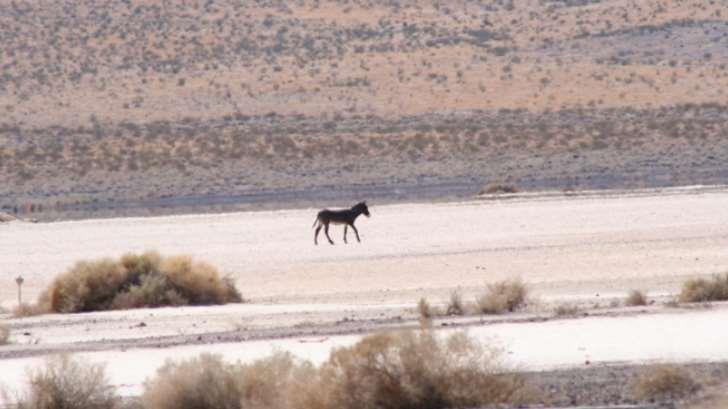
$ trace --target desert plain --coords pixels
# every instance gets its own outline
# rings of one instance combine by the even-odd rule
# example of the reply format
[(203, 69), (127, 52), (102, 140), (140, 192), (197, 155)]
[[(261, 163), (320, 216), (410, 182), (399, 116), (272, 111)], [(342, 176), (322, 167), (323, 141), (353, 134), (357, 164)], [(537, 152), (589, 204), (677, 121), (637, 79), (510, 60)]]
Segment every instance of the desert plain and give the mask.
[[(3, 384), (20, 388), (25, 368), (40, 364), (45, 355), (69, 351), (106, 364), (113, 383), (130, 396), (138, 394), (145, 379), (167, 360), (211, 351), (232, 360), (261, 358), (275, 350), (285, 350), (320, 363), (333, 347), (353, 344), (366, 333), (420, 327), (416, 303), (421, 297), (443, 307), (456, 291), (471, 304), (489, 283), (518, 277), (529, 289), (528, 305), (521, 311), (499, 315), (467, 314), (435, 317), (432, 328), (439, 332), (463, 329), (482, 342), (501, 348), (503, 361), (511, 369), (530, 373), (538, 379), (589, 378), (586, 374), (606, 371), (626, 383), (639, 365), (669, 362), (705, 368), (712, 382), (720, 382), (728, 355), (722, 322), (728, 315), (728, 308), (720, 303), (691, 305), (674, 302), (684, 280), (710, 276), (726, 271), (728, 236), (728, 188), (702, 186), (657, 190), (515, 195), (508, 198), (483, 197), (468, 201), (421, 204), (371, 205), (372, 217), (358, 219), (361, 244), (349, 233), (348, 244), (342, 243), (342, 228), (332, 227), (330, 232), (336, 244), (313, 244), (312, 222), (318, 209), (303, 209), (162, 217), (101, 219), (48, 223), (9, 222), (1, 225), (2, 276), (24, 276), (23, 297), (33, 299), (58, 274), (80, 259), (93, 259), (129, 251), (157, 250), (165, 254), (188, 254), (211, 263), (234, 279), (246, 302), (222, 306), (169, 308), (7, 318), (13, 343), (0, 349)], [(649, 304), (641, 307), (625, 307), (626, 293), (634, 288), (648, 294)], [(10, 281), (0, 286), (0, 300), (10, 310), (16, 300), (16, 286)], [(627, 393), (615, 402), (601, 402), (597, 396), (574, 401), (583, 404), (630, 402)], [(555, 313), (564, 304), (574, 309), (569, 315)]]

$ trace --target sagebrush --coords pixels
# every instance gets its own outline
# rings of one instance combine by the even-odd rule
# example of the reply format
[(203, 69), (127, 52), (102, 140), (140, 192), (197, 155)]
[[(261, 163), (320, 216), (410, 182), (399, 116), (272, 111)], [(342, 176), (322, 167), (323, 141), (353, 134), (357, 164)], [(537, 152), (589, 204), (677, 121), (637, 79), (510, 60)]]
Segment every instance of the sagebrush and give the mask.
[(8, 344), (9, 340), (10, 334), (10, 329), (5, 325), (1, 323), (0, 324), (0, 345)]
[(92, 364), (63, 355), (48, 357), (44, 366), (29, 373), (29, 389), (17, 399), (16, 409), (112, 409), (120, 407), (120, 400), (114, 388), (109, 383), (105, 373), (104, 367), (98, 364)]
[(528, 290), (526, 286), (521, 280), (516, 279), (497, 282), (488, 285), (485, 293), (476, 299), (479, 311), (485, 314), (496, 314), (506, 312), (512, 312), (524, 306), (527, 300)]
[(679, 301), (684, 302), (697, 302), (720, 301), (728, 300), (728, 273), (721, 275), (717, 275), (710, 279), (693, 279), (689, 280), (684, 283), (679, 297)]
[(446, 310), (446, 315), (463, 315), (466, 311), (463, 302), (461, 293), (456, 290), (451, 292), (450, 297)]
[(644, 306), (648, 304), (647, 297), (645, 293), (639, 290), (631, 290), (628, 294), (627, 299), (626, 297), (625, 304), (628, 306)]
[(660, 401), (670, 401), (687, 397), (700, 390), (701, 386), (693, 377), (691, 373), (686, 370), (674, 365), (657, 365), (657, 366), (645, 368), (633, 383), (632, 387), (634, 396), (639, 400)]
[(71, 269), (57, 277), (48, 288), (39, 303), (45, 303), (50, 311), (64, 313), (147, 307), (156, 307), (168, 305), (196, 305), (219, 304), (242, 301), (242, 297), (231, 280), (222, 277), (214, 267), (204, 262), (195, 261), (189, 256), (162, 257), (157, 252), (147, 252), (143, 254), (127, 254), (116, 260), (109, 258), (99, 260), (78, 262)]
[(353, 346), (335, 349), (320, 367), (296, 359), (286, 353), (279, 353), (251, 364), (226, 364), (219, 356), (205, 355), (179, 363), (168, 363), (158, 371), (157, 376), (146, 383), (142, 399), (146, 409), (215, 409), (242, 408), (279, 409), (313, 409), (418, 408), (433, 409), (507, 403), (519, 403), (526, 399), (525, 384), (519, 376), (501, 373), (503, 369), (498, 361), (498, 352), (484, 347), (462, 333), (457, 333), (447, 338), (439, 338), (430, 331), (408, 331), (367, 336)]

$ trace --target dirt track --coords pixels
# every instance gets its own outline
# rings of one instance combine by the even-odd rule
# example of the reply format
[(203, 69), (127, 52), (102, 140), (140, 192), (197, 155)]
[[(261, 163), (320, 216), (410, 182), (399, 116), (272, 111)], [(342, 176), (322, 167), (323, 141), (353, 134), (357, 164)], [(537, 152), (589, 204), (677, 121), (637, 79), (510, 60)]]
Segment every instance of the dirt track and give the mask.
[[(164, 254), (185, 253), (215, 264), (225, 273), (234, 275), (244, 295), (253, 301), (377, 303), (414, 302), (421, 296), (444, 297), (457, 287), (467, 294), (492, 281), (519, 276), (541, 296), (589, 296), (622, 293), (634, 287), (655, 292), (675, 291), (686, 276), (720, 273), (728, 266), (728, 192), (696, 189), (630, 196), (557, 197), (437, 204), (372, 205), (372, 218), (357, 221), (363, 242), (359, 244), (350, 236), (348, 245), (342, 244), (340, 227), (331, 229), (336, 245), (312, 245), (314, 209), (148, 218), (94, 220), (45, 224), (10, 223), (0, 226), (0, 277), (24, 275), (26, 299), (33, 298), (56, 275), (78, 260), (120, 255), (125, 252), (155, 249)], [(15, 299), (15, 285), (9, 279), (0, 288), (0, 301), (10, 305)]]

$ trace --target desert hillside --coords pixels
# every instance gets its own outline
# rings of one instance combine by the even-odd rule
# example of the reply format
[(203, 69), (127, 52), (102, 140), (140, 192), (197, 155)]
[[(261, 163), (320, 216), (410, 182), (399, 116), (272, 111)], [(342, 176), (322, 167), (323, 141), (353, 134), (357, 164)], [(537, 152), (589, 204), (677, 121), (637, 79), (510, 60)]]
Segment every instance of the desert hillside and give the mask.
[(1, 210), (52, 218), (106, 211), (125, 213), (199, 206), (335, 201), (356, 197), (409, 198), (472, 194), (488, 183), (507, 183), (522, 189), (568, 189), (726, 183), (728, 152), (728, 9), (724, 1), (682, 0), (314, 1), (12, 1), (0, 0), (0, 197)]

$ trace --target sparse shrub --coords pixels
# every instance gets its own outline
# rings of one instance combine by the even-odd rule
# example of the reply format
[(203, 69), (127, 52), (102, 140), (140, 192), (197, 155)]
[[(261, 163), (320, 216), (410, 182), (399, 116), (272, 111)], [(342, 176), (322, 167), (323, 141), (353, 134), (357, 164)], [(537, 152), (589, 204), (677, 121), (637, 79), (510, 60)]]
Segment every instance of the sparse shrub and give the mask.
[(645, 368), (633, 384), (633, 393), (636, 399), (654, 401), (670, 401), (687, 397), (696, 392), (701, 388), (700, 384), (694, 380), (690, 373), (684, 369), (671, 365), (660, 365), (658, 366)]
[(518, 193), (518, 189), (513, 185), (499, 184), (495, 183), (487, 186), (482, 190), (481, 190), (480, 194), (507, 194)]
[(9, 341), (10, 332), (9, 328), (5, 325), (1, 323), (0, 324), (0, 345), (4, 345), (8, 343)]
[(564, 316), (574, 316), (578, 314), (579, 313), (579, 309), (576, 305), (570, 304), (561, 304), (554, 309), (554, 314), (561, 317)]
[(419, 301), (417, 306), (419, 314), (420, 323), (422, 327), (427, 327), (431, 325), (433, 314), (432, 308), (426, 298), (422, 297)]
[(23, 304), (18, 305), (14, 308), (12, 312), (14, 317), (24, 317), (38, 315), (48, 311), (42, 311), (38, 304), (21, 303)]
[(71, 409), (109, 409), (120, 407), (120, 401), (113, 387), (108, 383), (103, 366), (98, 364), (89, 364), (79, 360), (73, 359), (67, 355), (49, 357), (43, 368), (30, 372), (29, 377), (29, 382), (30, 389), (17, 400), (17, 409), (54, 409), (58, 408)]
[(38, 315), (45, 314), (51, 312), (49, 298), (47, 292), (43, 292), (38, 298), (37, 302), (33, 304), (27, 303), (23, 303), (18, 305), (13, 309), (12, 313), (14, 317), (25, 317)]
[(628, 306), (643, 306), (647, 305), (647, 297), (645, 293), (641, 291), (637, 290), (631, 290), (626, 298), (625, 303)]
[(354, 346), (335, 349), (327, 360), (318, 369), (309, 362), (297, 360), (287, 353), (277, 353), (268, 358), (248, 364), (227, 364), (218, 356), (207, 354), (179, 363), (168, 362), (157, 371), (157, 375), (145, 383), (141, 401), (146, 409), (236, 409), (241, 408), (276, 409), (309, 409), (420, 408), (433, 409), (507, 403), (516, 404), (525, 401), (527, 394), (524, 381), (520, 376), (502, 373), (503, 369), (498, 362), (498, 351), (486, 348), (460, 332), (443, 339), (438, 338), (430, 331), (407, 331), (366, 336)]
[(496, 314), (506, 312), (512, 312), (524, 305), (526, 301), (528, 291), (526, 286), (519, 279), (498, 282), (488, 285), (486, 293), (477, 299), (477, 304), (480, 311), (485, 314)]
[(482, 405), (500, 403), (514, 403), (523, 397), (524, 383), (519, 376), (498, 374), (501, 369), (497, 363), (497, 353), (482, 346), (461, 332), (440, 340), (430, 331), (410, 331), (367, 336), (353, 346), (334, 350), (328, 361), (323, 364), (316, 380), (303, 401), (301, 408), (357, 409), (362, 408), (425, 408), (476, 407)]
[(291, 409), (300, 407), (300, 399), (305, 395), (311, 379), (316, 379), (316, 369), (310, 362), (297, 360), (290, 353), (278, 352), (267, 358), (244, 365), (240, 368), (241, 393), (241, 408), (272, 409)]
[(450, 299), (446, 311), (446, 315), (462, 315), (466, 312), (463, 304), (462, 297), (459, 291), (453, 291), (450, 295)]
[(239, 370), (234, 366), (223, 362), (219, 356), (208, 354), (203, 354), (198, 357), (178, 363), (168, 362), (157, 370), (157, 376), (145, 383), (142, 398), (143, 406), (147, 409), (236, 409), (241, 407), (241, 400), (243, 396), (241, 383), (239, 379)]
[(693, 279), (686, 281), (683, 285), (679, 298), (679, 302), (697, 302), (720, 301), (728, 300), (728, 273), (723, 275), (717, 275), (710, 280), (704, 279)]
[(140, 255), (132, 254), (123, 255), (120, 260), (105, 259), (94, 261), (83, 261), (78, 263), (68, 271), (55, 279), (47, 291), (49, 310), (62, 313), (145, 307), (156, 307), (166, 305), (195, 305), (218, 304), (242, 301), (241, 297), (231, 280), (220, 277), (216, 269), (208, 264), (194, 261), (188, 256), (177, 256), (164, 258), (155, 252), (148, 252)]

